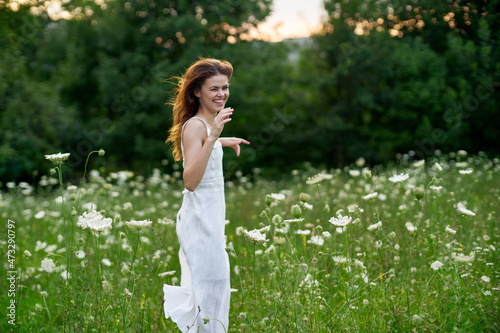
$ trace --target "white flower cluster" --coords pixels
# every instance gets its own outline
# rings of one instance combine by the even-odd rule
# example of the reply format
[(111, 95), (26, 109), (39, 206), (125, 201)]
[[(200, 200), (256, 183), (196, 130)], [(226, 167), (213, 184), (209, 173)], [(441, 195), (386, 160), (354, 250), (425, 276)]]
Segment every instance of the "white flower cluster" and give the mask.
[(56, 153), (58, 154), (45, 155), (45, 158), (49, 160), (54, 163), (61, 163), (69, 158), (70, 154), (71, 153), (67, 153), (61, 154), (63, 153)]
[(367, 230), (371, 231), (379, 229), (382, 227), (382, 221), (380, 221), (367, 227)]
[(476, 215), (475, 213), (465, 207), (465, 204), (463, 202), (459, 202), (458, 204), (457, 202), (457, 211), (460, 213), (464, 215), (470, 216), (472, 217)]
[(368, 200), (372, 199), (377, 198), (378, 194), (379, 193), (376, 192), (368, 194), (363, 197), (364, 200)]
[(254, 242), (258, 244), (264, 244), (268, 242), (270, 240), (266, 239), (266, 234), (263, 234), (262, 231), (266, 232), (264, 231), (266, 230), (259, 230), (255, 229), (250, 231), (246, 230), (243, 231), (246, 239), (250, 241)]
[(147, 219), (146, 220), (138, 221), (132, 220), (125, 223), (127, 226), (139, 229), (145, 227), (151, 226), (152, 225), (152, 221)]
[(446, 232), (453, 235), (456, 234), (456, 230), (453, 229), (448, 226), (445, 227), (445, 232)]
[(322, 236), (316, 235), (312, 235), (314, 236), (311, 236), (310, 240), (307, 241), (308, 244), (313, 244), (319, 246), (323, 246), (324, 242), (324, 238)]
[(42, 260), (41, 264), (41, 268), (42, 270), (47, 272), (50, 273), (54, 271), (56, 267), (54, 261), (51, 259), (46, 258)]
[(107, 230), (112, 228), (112, 218), (105, 218), (101, 213), (96, 211), (95, 208), (88, 212), (84, 212), (81, 216), (78, 217), (77, 226), (84, 228), (82, 229), (88, 228), (93, 231), (100, 232)]
[(445, 265), (439, 261), (436, 261), (431, 264), (431, 268), (436, 271), (443, 266)]
[(473, 169), (471, 168), (467, 168), (469, 169), (459, 170), (459, 173), (462, 175), (472, 174), (473, 173)]
[(394, 183), (399, 183), (404, 181), (408, 179), (410, 175), (402, 173), (400, 175), (396, 175), (392, 177), (389, 178), (389, 182), (390, 181)]
[(452, 260), (459, 262), (470, 263), (474, 261), (475, 257), (475, 253), (473, 250), (468, 256), (461, 253), (457, 254), (456, 253), (452, 253), (451, 256)]
[(417, 229), (417, 227), (413, 225), (413, 223), (409, 221), (405, 223), (405, 226), (410, 233), (414, 233)]
[(329, 221), (332, 224), (336, 226), (343, 227), (351, 223), (352, 219), (351, 217), (347, 216), (343, 216), (340, 214), (338, 214), (337, 217), (331, 217)]
[(324, 174), (325, 173), (320, 173), (316, 175), (307, 179), (306, 184), (311, 185), (319, 183), (325, 179)]
[(274, 200), (280, 201), (285, 199), (285, 195), (280, 193), (272, 193), (268, 196)]

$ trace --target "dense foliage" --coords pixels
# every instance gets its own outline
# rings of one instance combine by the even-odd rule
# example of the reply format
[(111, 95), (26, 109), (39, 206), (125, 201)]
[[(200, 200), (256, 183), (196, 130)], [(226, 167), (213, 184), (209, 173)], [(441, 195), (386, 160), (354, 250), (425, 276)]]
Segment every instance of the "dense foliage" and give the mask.
[(494, 27), (499, 26), (498, 0), (461, 2), (455, 1), (324, 1), (328, 16), (322, 31), (312, 39), (274, 43), (251, 40), (248, 30), (266, 18), (271, 9), (271, 0), (231, 1), (89, 1), (73, 0), (62, 4), (67, 16), (58, 17), (38, 2), (22, 5), (10, 0), (0, 2), (0, 182), (36, 180), (46, 169), (42, 155), (59, 151), (72, 153), (67, 170), (82, 166), (85, 157), (92, 149), (105, 148), (110, 157), (106, 162), (108, 169), (131, 169), (145, 174), (157, 166), (172, 171), (172, 156), (164, 142), (171, 120), (169, 97), (176, 76), (199, 57), (219, 57), (231, 61), (235, 67), (229, 103), (237, 112), (224, 134), (248, 138), (252, 143), (238, 160), (230, 152), (226, 156), (226, 170), (229, 177), (237, 170), (249, 171), (254, 167), (263, 167), (268, 173), (277, 173), (307, 161), (326, 166), (348, 165), (361, 155), (373, 164), (391, 160), (397, 154), (411, 150), (424, 159), (436, 149), (447, 151), (462, 149), (472, 152), (483, 151), (496, 156), (500, 150), (498, 142), (500, 62), (499, 33)]
[[(464, 150), (449, 155), (435, 154), (431, 159), (415, 161), (406, 154), (395, 164), (374, 169), (364, 168), (362, 159), (351, 168), (320, 170), (307, 166), (283, 175), (280, 181), (265, 180), (257, 174), (240, 175), (226, 185), (226, 236), (231, 268), (231, 306), (228, 332), (298, 333), (367, 332), (499, 332), (500, 256), (498, 199), (500, 195), (500, 160), (468, 155)], [(165, 317), (162, 305), (163, 284), (179, 285), (181, 274), (179, 265), (175, 218), (182, 200), (181, 172), (165, 173), (157, 169), (146, 177), (127, 171), (105, 174), (91, 169), (87, 182), (80, 184), (60, 187), (57, 176), (44, 175), (37, 186), (21, 183), (0, 194), (0, 212), (5, 228), (0, 250), (9, 255), (0, 266), (0, 274), (3, 278), (0, 304), (5, 314), (14, 314), (15, 327), (9, 323), (13, 317), (2, 316), (0, 331), (33, 332), (177, 332), (175, 324)], [(8, 308), (12, 299), (16, 301), (13, 311)], [(107, 155), (90, 159), (107, 160)], [(145, 225), (138, 230), (134, 225)]]

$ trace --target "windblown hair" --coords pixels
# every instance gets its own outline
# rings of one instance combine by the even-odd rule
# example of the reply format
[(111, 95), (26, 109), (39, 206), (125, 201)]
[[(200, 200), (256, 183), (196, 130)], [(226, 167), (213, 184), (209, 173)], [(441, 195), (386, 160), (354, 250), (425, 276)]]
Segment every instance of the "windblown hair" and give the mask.
[(182, 127), (185, 122), (196, 114), (199, 108), (199, 99), (195, 95), (195, 91), (200, 91), (202, 86), (206, 79), (219, 74), (226, 75), (230, 79), (233, 72), (233, 67), (228, 61), (206, 58), (198, 60), (187, 69), (182, 78), (177, 78), (178, 82), (172, 99), (170, 103), (173, 107), (173, 124), (170, 130), (166, 143), (171, 143), (173, 146), (173, 152), (174, 160), (179, 162), (183, 157), (181, 147), (181, 139)]

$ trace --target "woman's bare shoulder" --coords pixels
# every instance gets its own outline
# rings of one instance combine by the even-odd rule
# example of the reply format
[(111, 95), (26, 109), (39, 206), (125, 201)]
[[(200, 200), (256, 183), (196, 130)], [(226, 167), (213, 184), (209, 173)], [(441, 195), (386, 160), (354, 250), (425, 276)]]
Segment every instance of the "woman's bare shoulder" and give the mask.
[(193, 119), (188, 120), (186, 124), (185, 123), (184, 133), (183, 137), (184, 141), (194, 139), (201, 139), (205, 138), (207, 134), (206, 129), (206, 127), (202, 120), (195, 118), (191, 118)]

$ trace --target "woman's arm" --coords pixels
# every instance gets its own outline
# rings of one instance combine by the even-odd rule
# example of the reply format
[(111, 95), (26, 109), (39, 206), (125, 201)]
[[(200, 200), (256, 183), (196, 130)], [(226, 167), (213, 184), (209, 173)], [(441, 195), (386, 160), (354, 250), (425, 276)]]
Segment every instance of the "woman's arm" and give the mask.
[(223, 147), (231, 147), (236, 151), (236, 155), (239, 156), (240, 152), (240, 144), (251, 144), (248, 141), (240, 138), (236, 138), (232, 137), (234, 138), (220, 138), (220, 141)]
[(183, 178), (185, 188), (190, 191), (194, 191), (201, 181), (206, 169), (214, 145), (217, 139), (211, 135), (207, 137), (206, 127), (200, 120), (191, 120), (185, 127), (183, 132), (184, 160), (184, 167)]
[(234, 110), (230, 108), (226, 108), (219, 112), (214, 120), (214, 124), (211, 129), (211, 134), (207, 136), (206, 128), (202, 121), (192, 120), (187, 123), (184, 129), (182, 140), (184, 148), (184, 168), (183, 177), (185, 188), (190, 191), (194, 191), (202, 180), (204, 174), (211, 154), (215, 143), (219, 137), (224, 127), (224, 124), (231, 120), (230, 116)]

